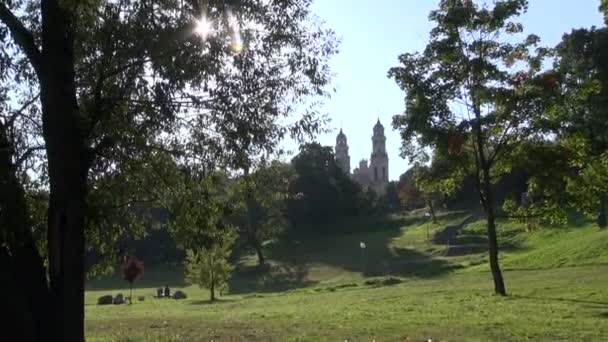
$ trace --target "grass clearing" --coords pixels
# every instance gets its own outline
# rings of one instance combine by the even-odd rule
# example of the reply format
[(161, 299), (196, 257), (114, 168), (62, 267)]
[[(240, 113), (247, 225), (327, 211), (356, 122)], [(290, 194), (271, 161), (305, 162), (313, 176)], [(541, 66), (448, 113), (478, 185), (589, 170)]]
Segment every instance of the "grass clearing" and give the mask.
[[(256, 267), (254, 257), (245, 257), (240, 262), (231, 284), (231, 292), (216, 303), (209, 303), (207, 290), (184, 286), (180, 266), (147, 271), (133, 296), (145, 295), (145, 301), (121, 306), (96, 306), (96, 299), (103, 294), (127, 293), (127, 282), (112, 278), (89, 282), (86, 297), (86, 335), (91, 341), (322, 341), (388, 341), (419, 340), (472, 341), (505, 340), (596, 341), (608, 338), (608, 241), (608, 234), (588, 225), (526, 233), (517, 225), (504, 222), (499, 226), (501, 244), (505, 250), (502, 258), (509, 298), (493, 297), (491, 277), (485, 263), (485, 251), (475, 247), (483, 243), (483, 222), (470, 222), (459, 227), (461, 233), (450, 245), (437, 243), (433, 239), (448, 226), (457, 226), (467, 218), (461, 212), (441, 216), (441, 225), (434, 225), (419, 217), (394, 217), (367, 223), (340, 234), (295, 239), (288, 243), (266, 245), (270, 266), (262, 270)], [(188, 300), (154, 299), (155, 288), (164, 285), (186, 289)], [(360, 240), (368, 246), (363, 254), (359, 247)]]

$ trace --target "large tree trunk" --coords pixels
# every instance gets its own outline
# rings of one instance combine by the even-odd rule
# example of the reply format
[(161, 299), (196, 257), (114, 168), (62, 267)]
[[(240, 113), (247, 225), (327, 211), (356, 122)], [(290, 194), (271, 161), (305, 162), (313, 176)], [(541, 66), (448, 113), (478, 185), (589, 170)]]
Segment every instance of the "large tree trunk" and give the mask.
[[(7, 304), (4, 311), (14, 323), (9, 324), (12, 330), (21, 334), (18, 339), (16, 335), (14, 340), (45, 340), (49, 337), (48, 306), (48, 286), (46, 276), (46, 271), (32, 235), (29, 222), (29, 215), (23, 188), (16, 174), (16, 169), (12, 161), (12, 147), (8, 139), (7, 130), (0, 122), (0, 184), (3, 188), (0, 192), (0, 249), (2, 274), (0, 283), (6, 285), (2, 302)], [(7, 338), (14, 336), (10, 331), (3, 332)], [(22, 331), (18, 330), (27, 330), (27, 335)]]
[(42, 56), (44, 61), (42, 76), (40, 80), (43, 126), (43, 132), (47, 150), (50, 190), (48, 221), (48, 249), (52, 315), (50, 319), (55, 330), (53, 340), (68, 341), (84, 341), (84, 231), (85, 223), (88, 157), (83, 121), (78, 110), (74, 72), (73, 37), (71, 27), (71, 13), (61, 7), (56, 0), (42, 1)]
[[(0, 7), (2, 19), (9, 27), (16, 40), (28, 57), (38, 77), (41, 96), (43, 133), (47, 154), (50, 190), (48, 220), (48, 231), (49, 291), (42, 291), (46, 282), (46, 275), (33, 240), (27, 240), (15, 247), (13, 258), (16, 271), (20, 273), (21, 283), (28, 287), (26, 305), (30, 305), (34, 322), (40, 332), (49, 327), (49, 333), (45, 333), (42, 340), (65, 341), (84, 341), (84, 237), (87, 179), (90, 158), (86, 141), (85, 127), (88, 123), (81, 118), (77, 105), (74, 66), (72, 7), (68, 2), (57, 0), (44, 0), (40, 2), (41, 8), (41, 51), (36, 47), (34, 39), (5, 6)], [(18, 231), (31, 233), (25, 219), (25, 228), (19, 227)]]

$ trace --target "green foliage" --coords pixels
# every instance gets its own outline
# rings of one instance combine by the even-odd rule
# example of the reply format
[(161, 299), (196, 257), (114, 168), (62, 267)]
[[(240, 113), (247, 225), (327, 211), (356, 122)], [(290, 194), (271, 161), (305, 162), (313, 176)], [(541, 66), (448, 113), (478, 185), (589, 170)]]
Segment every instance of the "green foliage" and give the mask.
[(297, 176), (293, 183), (290, 192), (296, 195), (288, 203), (289, 216), (292, 224), (300, 225), (333, 222), (340, 218), (353, 217), (359, 214), (360, 205), (367, 203), (373, 199), (365, 198), (360, 186), (351, 180), (336, 163), (331, 147), (325, 147), (316, 143), (301, 145), (299, 154), (293, 158), (292, 163)]
[(290, 165), (274, 161), (267, 165), (262, 164), (251, 174), (246, 174), (238, 178), (230, 187), (231, 222), (236, 225), (242, 238), (260, 253), (260, 263), (264, 263), (261, 253), (261, 244), (265, 241), (276, 238), (287, 228), (286, 207), (286, 201), (291, 197), (290, 188), (295, 176), (294, 171)]
[[(538, 49), (535, 55), (532, 50), (537, 44), (538, 38), (532, 35), (519, 44), (508, 43), (505, 37), (513, 34), (506, 28), (513, 24), (510, 18), (523, 12), (527, 6), (527, 1), (500, 1), (492, 10), (467, 1), (442, 1), (439, 10), (433, 11), (429, 18), (438, 24), (431, 32), (431, 40), (422, 53), (407, 53), (399, 57), (401, 66), (390, 69), (389, 74), (406, 93), (406, 114), (394, 116), (393, 126), (400, 130), (403, 141), (402, 154), (413, 161), (423, 163), (429, 159), (427, 147), (439, 149), (443, 155), (461, 156), (467, 162), (449, 163), (454, 166), (460, 164), (469, 169), (475, 158), (467, 158), (467, 153), (473, 156), (480, 153), (475, 145), (475, 128), (481, 127), (484, 153), (488, 155), (488, 161), (494, 161), (510, 146), (530, 133), (527, 126), (538, 112), (534, 99), (540, 89), (534, 86), (534, 74), (539, 68), (531, 63), (546, 54), (544, 49)], [(461, 136), (462, 146), (457, 153), (446, 153), (452, 138)], [(528, 68), (524, 70), (504, 67), (517, 62), (525, 62)], [(525, 73), (527, 82), (519, 83), (516, 76)]]
[(432, 177), (430, 182), (436, 190), (453, 189), (465, 175), (473, 175), (480, 201), (488, 220), (489, 252), (496, 292), (502, 295), (506, 294), (498, 261), (498, 245), (496, 239), (496, 203), (493, 183), (516, 166), (517, 160), (509, 156), (512, 150), (526, 141), (545, 140), (539, 120), (546, 107), (545, 99), (555, 97), (557, 83), (553, 74), (541, 73), (542, 62), (549, 53), (548, 49), (538, 47), (539, 37), (532, 34), (515, 44), (512, 37), (523, 30), (522, 25), (512, 20), (527, 10), (528, 2), (524, 0), (511, 0), (497, 1), (491, 7), (466, 0), (441, 0), (438, 9), (431, 12), (428, 18), (436, 24), (430, 34), (430, 40), (422, 53), (407, 53), (399, 56), (400, 66), (390, 69), (388, 75), (406, 92), (405, 113), (393, 117), (393, 126), (400, 131), (402, 139), (402, 155), (415, 163), (425, 164), (429, 159), (428, 150), (439, 150), (441, 155), (453, 156), (455, 161), (448, 163), (448, 168), (441, 171), (441, 177)]
[(228, 261), (236, 235), (231, 230), (223, 230), (220, 234), (216, 234), (214, 240), (206, 247), (200, 247), (196, 249), (190, 249), (186, 251), (185, 272), (186, 281), (190, 284), (197, 285), (201, 288), (209, 289), (210, 293), (210, 299), (215, 300), (215, 295), (216, 291), (222, 292), (227, 289), (228, 283), (233, 266)]
[(544, 99), (547, 103), (547, 110), (542, 121), (545, 132), (553, 134), (557, 137), (554, 142), (529, 144), (519, 149), (514, 158), (525, 160), (528, 168), (534, 171), (530, 183), (529, 192), (533, 203), (526, 207), (519, 207), (510, 202), (509, 209), (513, 215), (521, 217), (532, 216), (556, 223), (565, 221), (567, 211), (574, 209), (596, 219), (600, 227), (605, 226), (606, 214), (606, 195), (608, 191), (607, 173), (608, 121), (605, 116), (608, 103), (608, 34), (605, 28), (600, 29), (592, 28), (575, 30), (565, 35), (555, 49), (556, 58), (553, 73), (558, 81), (557, 95)]
[(383, 201), (387, 204), (385, 204), (387, 212), (394, 212), (402, 208), (401, 202), (399, 196), (399, 182), (392, 181), (387, 184), (386, 188), (386, 192), (383, 197)]
[(178, 185), (173, 188), (171, 194), (166, 199), (166, 204), (169, 209), (168, 230), (179, 247), (184, 250), (196, 250), (202, 247), (211, 247), (216, 239), (221, 238), (228, 226), (225, 222), (228, 205), (228, 179), (226, 175), (218, 172), (208, 176), (182, 175)]
[[(276, 2), (214, 2), (210, 3), (162, 1), (151, 4), (135, 1), (67, 1), (61, 1), (72, 21), (63, 37), (69, 37), (73, 52), (59, 48), (65, 58), (54, 58), (75, 71), (65, 77), (74, 78), (73, 95), (76, 124), (56, 135), (81, 137), (84, 158), (82, 167), (88, 176), (86, 249), (96, 263), (89, 270), (90, 275), (110, 271), (117, 260), (117, 246), (123, 238), (136, 239), (145, 236), (144, 226), (151, 222), (143, 207), (152, 208), (160, 206), (174, 184), (176, 166), (208, 173), (219, 167), (241, 165), (243, 156), (275, 152), (282, 138), (288, 136), (300, 139), (311, 136), (323, 129), (326, 118), (317, 112), (319, 102), (328, 95), (327, 87), (332, 79), (327, 61), (337, 52), (338, 41), (333, 31), (324, 27), (310, 12), (310, 0), (299, 0)], [(11, 147), (20, 163), (19, 174), (36, 173), (38, 183), (33, 193), (48, 191), (49, 183), (41, 107), (37, 92), (43, 85), (35, 71), (37, 62), (25, 53), (29, 47), (44, 52), (53, 50), (40, 48), (42, 32), (46, 25), (41, 25), (44, 7), (35, 1), (14, 1), (1, 4), (0, 37), (0, 122), (11, 117)], [(192, 33), (201, 15), (213, 24), (215, 31), (206, 37)], [(23, 26), (24, 35), (32, 37), (32, 46), (24, 46), (21, 39), (10, 32), (16, 23)], [(54, 164), (70, 164), (61, 160)], [(47, 238), (43, 230), (39, 236)]]

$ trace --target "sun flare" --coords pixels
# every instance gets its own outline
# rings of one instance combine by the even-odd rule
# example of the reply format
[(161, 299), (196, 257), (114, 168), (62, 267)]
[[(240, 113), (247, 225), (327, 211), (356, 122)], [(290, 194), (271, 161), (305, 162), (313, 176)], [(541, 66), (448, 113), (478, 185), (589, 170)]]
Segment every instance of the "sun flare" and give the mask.
[(195, 27), (194, 32), (202, 38), (204, 39), (208, 37), (213, 32), (213, 28), (212, 23), (208, 21), (205, 17), (201, 17), (200, 19), (196, 19), (195, 22)]

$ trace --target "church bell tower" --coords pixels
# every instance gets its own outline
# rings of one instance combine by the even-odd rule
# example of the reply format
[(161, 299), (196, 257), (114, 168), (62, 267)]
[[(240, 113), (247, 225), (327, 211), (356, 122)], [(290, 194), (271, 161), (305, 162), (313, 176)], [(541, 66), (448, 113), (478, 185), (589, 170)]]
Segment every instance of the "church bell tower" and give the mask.
[(347, 175), (350, 174), (350, 162), (349, 149), (346, 136), (340, 128), (340, 131), (336, 138), (335, 155), (336, 161), (338, 165)]
[(370, 160), (370, 170), (372, 182), (372, 187), (376, 193), (381, 195), (385, 193), (389, 178), (388, 171), (388, 156), (386, 150), (386, 139), (383, 126), (378, 119), (376, 124), (373, 129), (373, 133), (372, 140), (373, 148)]

